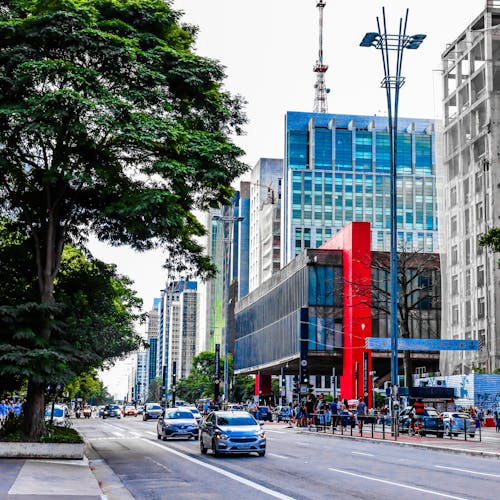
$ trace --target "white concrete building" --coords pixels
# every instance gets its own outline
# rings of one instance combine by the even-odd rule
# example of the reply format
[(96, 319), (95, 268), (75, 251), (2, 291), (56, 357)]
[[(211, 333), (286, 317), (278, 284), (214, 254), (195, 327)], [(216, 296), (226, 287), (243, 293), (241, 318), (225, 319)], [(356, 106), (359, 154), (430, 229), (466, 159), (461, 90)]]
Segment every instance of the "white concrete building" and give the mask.
[(441, 372), (446, 375), (468, 373), (476, 366), (489, 372), (500, 367), (500, 271), (498, 265), (499, 255), (486, 250), (478, 244), (479, 239), (487, 230), (500, 225), (500, 0), (487, 0), (485, 9), (448, 47), (442, 56), (443, 70), (444, 107), (443, 164), (440, 213), (443, 289), (443, 320), (442, 337), (454, 339), (478, 339), (479, 351), (453, 351), (441, 353)]

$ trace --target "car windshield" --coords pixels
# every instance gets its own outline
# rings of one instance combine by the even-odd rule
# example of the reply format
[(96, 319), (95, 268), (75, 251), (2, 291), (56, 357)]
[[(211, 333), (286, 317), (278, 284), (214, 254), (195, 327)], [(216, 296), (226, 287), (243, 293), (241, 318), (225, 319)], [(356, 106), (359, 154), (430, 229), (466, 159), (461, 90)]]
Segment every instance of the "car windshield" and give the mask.
[(110, 405), (109, 409), (110, 408), (111, 410), (115, 410), (120, 408), (119, 407), (118, 405)]
[(454, 418), (469, 419), (470, 419), (470, 416), (464, 413), (454, 413), (450, 415)]
[(178, 411), (174, 412), (168, 412), (165, 414), (165, 418), (168, 419), (193, 419), (194, 417), (192, 413), (191, 412), (181, 411)]
[(149, 410), (161, 410), (161, 406), (159, 405), (148, 405), (147, 408)]
[(129, 410), (135, 410), (135, 407), (133, 406), (126, 406), (126, 408), (124, 409)]
[(217, 424), (221, 426), (239, 426), (256, 425), (256, 421), (250, 416), (238, 415), (239, 416), (219, 416), (217, 419)]

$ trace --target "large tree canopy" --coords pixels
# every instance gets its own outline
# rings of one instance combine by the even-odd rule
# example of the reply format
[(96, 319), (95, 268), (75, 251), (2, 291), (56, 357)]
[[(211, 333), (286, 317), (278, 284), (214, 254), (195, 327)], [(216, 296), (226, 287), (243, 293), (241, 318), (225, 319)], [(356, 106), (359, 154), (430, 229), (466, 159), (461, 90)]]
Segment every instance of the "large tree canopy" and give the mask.
[[(157, 0), (6, 0), (0, 7), (0, 208), (20, 233), (30, 238), (39, 304), (54, 308), (57, 292), (56, 281), (65, 245), (80, 246), (91, 232), (112, 244), (128, 244), (140, 250), (161, 246), (170, 253), (170, 265), (195, 267), (201, 275), (210, 275), (215, 269), (196, 238), (206, 232), (193, 214), (193, 210), (230, 202), (230, 182), (244, 171), (245, 167), (238, 159), (243, 152), (231, 142), (231, 134), (239, 133), (244, 120), (241, 100), (222, 89), (223, 69), (217, 62), (200, 57), (193, 52), (196, 28), (180, 24), (181, 14), (173, 10), (169, 1)], [(34, 440), (43, 430), (43, 383), (30, 378), (25, 413), (29, 437)], [(39, 324), (31, 326), (38, 340), (46, 342), (57, 332), (50, 314), (45, 314)]]

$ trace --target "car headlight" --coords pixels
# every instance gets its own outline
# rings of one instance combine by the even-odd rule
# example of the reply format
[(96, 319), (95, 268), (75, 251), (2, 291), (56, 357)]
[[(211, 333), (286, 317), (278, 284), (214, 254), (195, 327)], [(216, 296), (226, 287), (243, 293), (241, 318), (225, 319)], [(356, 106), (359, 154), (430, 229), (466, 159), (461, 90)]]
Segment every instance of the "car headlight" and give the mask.
[(266, 437), (265, 432), (266, 431), (260, 431), (258, 434), (259, 439), (262, 439)]
[(225, 440), (229, 439), (229, 436), (225, 434), (221, 433), (216, 433), (215, 436), (216, 439)]

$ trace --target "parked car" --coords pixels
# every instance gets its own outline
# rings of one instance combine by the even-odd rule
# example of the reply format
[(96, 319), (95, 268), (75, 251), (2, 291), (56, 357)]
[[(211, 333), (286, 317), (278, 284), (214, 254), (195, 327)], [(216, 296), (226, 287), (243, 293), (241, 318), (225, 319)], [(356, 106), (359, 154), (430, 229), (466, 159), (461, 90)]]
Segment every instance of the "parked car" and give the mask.
[(45, 422), (50, 422), (52, 415), (52, 423), (55, 425), (65, 425), (67, 421), (69, 416), (67, 407), (64, 405), (58, 405), (54, 405), (53, 416), (52, 413), (52, 405), (50, 405), (46, 408), (45, 417)]
[(292, 415), (292, 411), (290, 407), (288, 406), (278, 406), (273, 410), (272, 414), (273, 413), (274, 420), (278, 422), (282, 421), (287, 422), (289, 421)]
[(191, 412), (195, 418), (199, 426), (203, 420), (203, 418), (199, 411), (196, 407), (186, 406), (188, 407), (182, 407), (183, 410), (187, 410)]
[(264, 406), (259, 406), (257, 410), (255, 418), (258, 420), (268, 421), (272, 422), (272, 413), (268, 407)]
[(165, 440), (175, 437), (185, 437), (197, 440), (199, 435), (199, 431), (198, 424), (192, 412), (183, 408), (166, 408), (158, 418), (157, 429), (157, 438)]
[(452, 435), (464, 434), (464, 430), (465, 428), (467, 433), (471, 437), (475, 437), (476, 428), (474, 419), (470, 417), (467, 413), (459, 412), (443, 412), (441, 415), (443, 419), (444, 427), (444, 431), (446, 435)]
[(138, 413), (136, 408), (132, 405), (126, 405), (123, 410), (123, 416), (134, 416), (136, 417)]
[(138, 405), (137, 408), (137, 413), (138, 415), (142, 415), (144, 410), (144, 405)]
[(110, 417), (122, 418), (122, 412), (121, 407), (117, 404), (109, 404), (104, 407), (103, 412), (102, 418), (104, 419)]
[(444, 427), (443, 418), (435, 408), (431, 407), (424, 407), (424, 415), (416, 415), (413, 406), (405, 408), (400, 414), (398, 421), (399, 431), (403, 433), (405, 432), (412, 433), (414, 429), (414, 425), (412, 424), (412, 420), (417, 422), (421, 425), (420, 435), (431, 434), (435, 434), (439, 437), (444, 437)]
[(159, 404), (155, 403), (149, 403), (145, 405), (143, 413), (143, 420), (146, 421), (151, 418), (152, 419), (158, 419), (162, 413), (162, 408)]
[(247, 412), (241, 411), (214, 411), (207, 416), (200, 428), (200, 452), (205, 455), (210, 448), (216, 456), (226, 453), (245, 453), (256, 452), (260, 456), (264, 456), (266, 449), (266, 437), (264, 431), (254, 417)]

